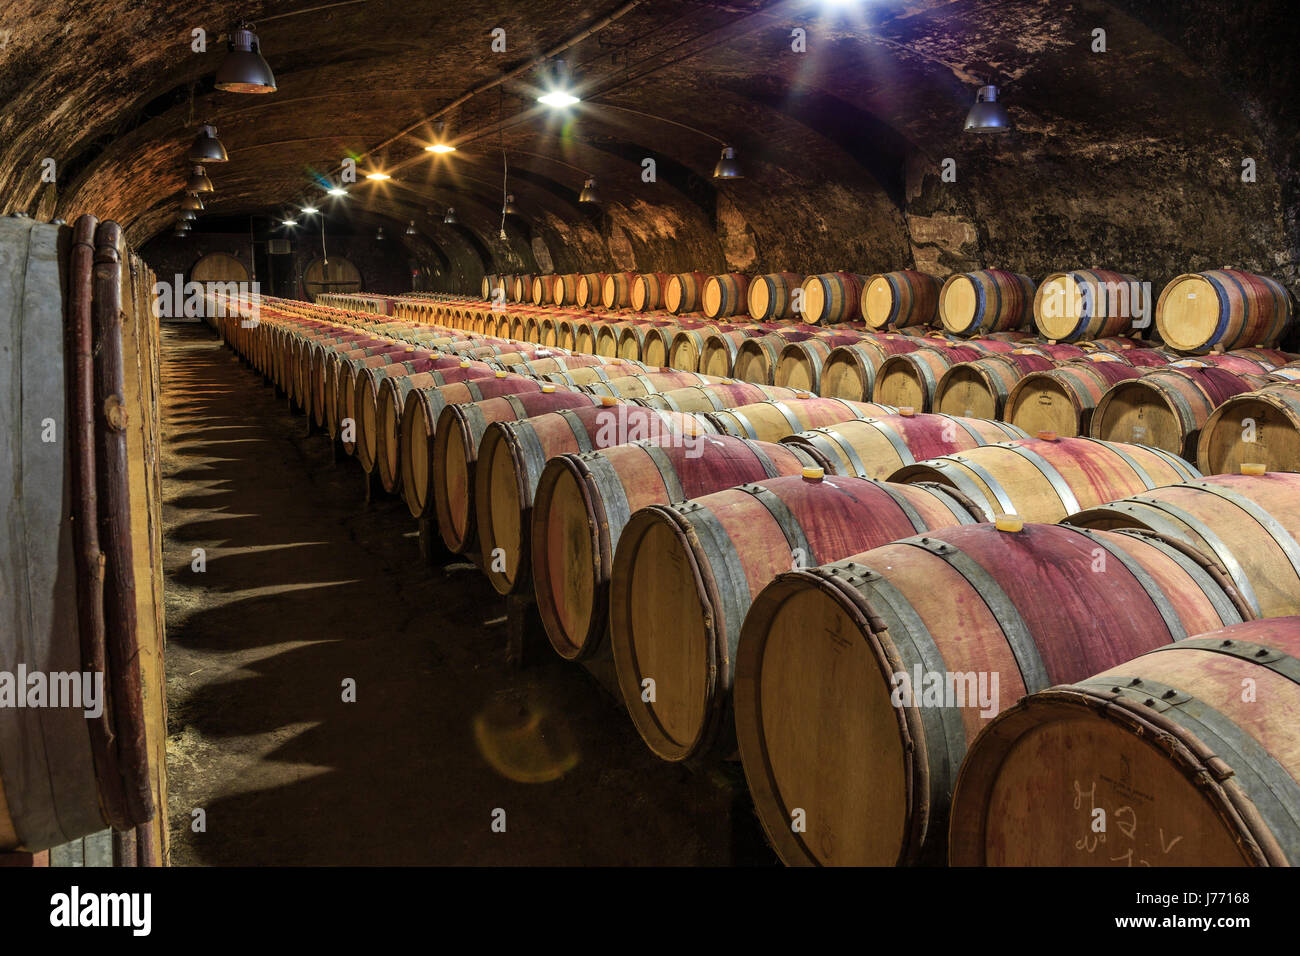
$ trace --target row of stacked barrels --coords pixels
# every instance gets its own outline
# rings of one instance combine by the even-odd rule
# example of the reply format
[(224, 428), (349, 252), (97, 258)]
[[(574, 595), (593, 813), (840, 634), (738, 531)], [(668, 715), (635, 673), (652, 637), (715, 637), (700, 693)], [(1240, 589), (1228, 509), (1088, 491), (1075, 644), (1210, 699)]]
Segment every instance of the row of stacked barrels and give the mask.
[(1247, 463), (1262, 463), (1273, 471), (1300, 471), (1300, 367), (1295, 356), (1277, 349), (1251, 348), (1186, 357), (1135, 338), (1116, 337), (1073, 343), (1032, 340), (1020, 332), (997, 332), (978, 338), (962, 338), (918, 328), (882, 333), (846, 325), (813, 327), (797, 322), (731, 323), (652, 314), (629, 319), (625, 313), (586, 313), (542, 306), (488, 307), (473, 303), (412, 303), (398, 314), (410, 318), (435, 316), (453, 326), (534, 343), (761, 384), (804, 389), (823, 396), (1005, 421), (1033, 434), (1048, 430), (1064, 437), (1087, 436), (1153, 445), (1194, 461), (1207, 473), (1230, 472)]
[[(832, 398), (668, 369), (610, 376), (625, 360), (551, 352), (518, 362), (528, 345), (459, 330), (271, 302), (252, 331), (229, 319), (226, 338), (310, 414), (329, 383), (354, 371), (359, 404), (372, 376), (387, 393), (399, 442), (397, 487), (433, 487), (411, 512), (434, 523), (449, 549), (472, 557), (501, 594), (533, 593), (550, 643), (567, 660), (610, 661), (637, 732), (666, 761), (716, 762), (738, 752), (766, 834), (788, 864), (1105, 864), (1300, 863), (1300, 764), (1290, 715), (1300, 698), (1300, 476), (1247, 468), (1207, 478), (1177, 454), (1142, 444), (1025, 433), (1009, 423)], [(1098, 806), (1113, 824), (1104, 842), (1094, 828)]]
[(1049, 341), (1072, 342), (1135, 334), (1150, 325), (1152, 316), (1162, 341), (1176, 351), (1187, 353), (1278, 345), (1294, 323), (1295, 304), (1285, 287), (1270, 277), (1228, 269), (1181, 275), (1169, 282), (1153, 305), (1150, 284), (1123, 273), (1098, 268), (1052, 273), (1038, 286), (1026, 275), (998, 269), (983, 269), (940, 278), (911, 269), (865, 276), (844, 271), (807, 276), (794, 273), (762, 274), (638, 273), (484, 276), (480, 291), (483, 300), (568, 308), (702, 314), (711, 320), (746, 314), (757, 323), (798, 318), (811, 325), (861, 321), (870, 329), (940, 328), (954, 335), (972, 336), (1034, 328)]
[(0, 525), (0, 709), (0, 854), (38, 854), (111, 828), (114, 865), (165, 865), (168, 855), (159, 395), (159, 323), (154, 307), (154, 274), (127, 247), (119, 224), (85, 215), (71, 226), (39, 223), (27, 217), (0, 218), (0, 394), (0, 427), (8, 447), (0, 459), (0, 481), (9, 502), (7, 520)]

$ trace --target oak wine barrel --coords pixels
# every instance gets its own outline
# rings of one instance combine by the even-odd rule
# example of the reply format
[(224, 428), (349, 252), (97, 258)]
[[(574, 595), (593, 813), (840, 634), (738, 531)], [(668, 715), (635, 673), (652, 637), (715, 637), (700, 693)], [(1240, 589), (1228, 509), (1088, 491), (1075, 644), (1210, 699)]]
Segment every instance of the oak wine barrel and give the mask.
[(679, 315), (701, 311), (703, 288), (709, 277), (705, 272), (690, 272), (671, 275), (665, 288), (664, 307), (672, 314)]
[(591, 274), (581, 274), (576, 278), (574, 304), (581, 309), (596, 309), (601, 308), (604, 284), (606, 273), (593, 273)]
[(851, 343), (835, 347), (825, 358), (821, 372), (819, 393), (828, 397), (836, 397), (865, 402), (872, 396), (879, 367), (888, 356), (915, 351), (922, 347), (922, 341), (913, 337), (889, 333), (866, 335)]
[(740, 755), (759, 818), (778, 855), (788, 864), (886, 865), (938, 863), (945, 857), (950, 795), (965, 751), (983, 725), (1025, 694), (1084, 678), (1156, 647), (1243, 619), (1225, 591), (1194, 556), (1147, 537), (1004, 521), (945, 528), (885, 545), (821, 567), (785, 572), (759, 592), (746, 616), (739, 638), (733, 696)]
[(1300, 383), (1287, 381), (1269, 384), (1259, 389), (1232, 397), (1218, 406), (1210, 415), (1203, 426), (1198, 447), (1198, 463), (1205, 474), (1235, 474), (1248, 464), (1257, 465), (1270, 472), (1300, 472)]
[(863, 282), (863, 278), (857, 274), (844, 272), (834, 272), (806, 277), (802, 286), (802, 319), (807, 324), (832, 324), (852, 321), (859, 316)]
[(747, 295), (747, 310), (750, 317), (757, 322), (777, 321), (796, 318), (797, 314), (794, 305), (794, 290), (800, 289), (805, 277), (801, 274), (785, 272), (761, 275), (754, 278), (749, 285)]
[[(1300, 617), (1243, 622), (1159, 647), (1093, 676), (1038, 691), (1002, 713), (972, 742), (957, 781), (952, 803), (950, 861), (957, 866), (1300, 866), (1300, 749), (1292, 716), (1300, 710)], [(1104, 833), (1095, 833), (1099, 810), (1110, 821)]]
[(796, 476), (776, 477), (695, 498), (678, 505), (651, 505), (632, 514), (616, 549), (610, 589), (610, 632), (615, 670), (628, 712), (646, 745), (665, 761), (726, 757), (736, 746), (730, 703), (735, 658), (742, 624), (753, 597), (783, 571), (827, 563), (905, 537), (978, 520), (957, 499), (938, 486), (894, 485), (862, 478), (826, 476), (813, 467)]
[(1027, 276), (995, 269), (955, 274), (946, 280), (940, 292), (939, 311), (943, 327), (950, 332), (959, 335), (986, 335), (992, 332), (1021, 330), (1027, 326), (1031, 318), (1035, 292), (1034, 283)]
[(1062, 342), (1102, 339), (1121, 335), (1137, 327), (1136, 322), (1149, 321), (1154, 304), (1148, 286), (1133, 276), (1107, 270), (1088, 269), (1053, 273), (1045, 278), (1033, 298), (1033, 319), (1038, 332), (1046, 339)]
[(1078, 361), (1053, 369), (1029, 373), (1018, 381), (1011, 390), (1005, 405), (1005, 419), (1030, 433), (1048, 431), (1063, 437), (1088, 435), (1096, 404), (1110, 387), (1122, 380), (1139, 378), (1145, 370), (1119, 362)]
[(710, 276), (705, 282), (701, 298), (701, 309), (708, 319), (725, 318), (743, 313), (746, 309), (749, 278), (739, 272)]
[(863, 336), (857, 333), (820, 335), (789, 343), (781, 350), (774, 374), (774, 383), (779, 386), (799, 388), (820, 393), (822, 370), (829, 355), (836, 347), (854, 344), (862, 340)]
[(633, 283), (638, 279), (638, 274), (629, 272), (620, 272), (606, 275), (603, 282), (600, 301), (603, 308), (607, 310), (622, 310), (631, 307), (631, 292)]
[(901, 270), (870, 276), (863, 285), (860, 304), (861, 312), (868, 328), (875, 330), (912, 327), (931, 327), (939, 325), (938, 306), (941, 283), (937, 277), (914, 270)]
[(656, 311), (664, 308), (664, 296), (670, 275), (665, 273), (651, 273), (638, 275), (632, 283), (630, 298), (630, 307), (639, 312), (647, 312)]
[(872, 397), (876, 401), (901, 407), (912, 407), (919, 411), (931, 411), (938, 383), (944, 373), (955, 364), (976, 360), (983, 354), (980, 350), (967, 346), (951, 346), (932, 344), (910, 352), (892, 354), (884, 359), (877, 371)]
[(1156, 327), (1161, 337), (1170, 347), (1183, 352), (1205, 351), (1217, 346), (1227, 349), (1276, 345), (1290, 329), (1294, 319), (1294, 308), (1289, 293), (1280, 283), (1270, 278), (1236, 270), (1212, 270), (1178, 276), (1166, 286), (1157, 301), (1155, 313)]
[(949, 368), (940, 379), (935, 390), (934, 405), (935, 411), (972, 418), (999, 419), (1003, 417), (1007, 397), (1016, 383), (1029, 373), (1054, 368), (1056, 363), (1049, 357), (1023, 351), (1008, 354), (990, 355), (968, 362), (959, 363)]

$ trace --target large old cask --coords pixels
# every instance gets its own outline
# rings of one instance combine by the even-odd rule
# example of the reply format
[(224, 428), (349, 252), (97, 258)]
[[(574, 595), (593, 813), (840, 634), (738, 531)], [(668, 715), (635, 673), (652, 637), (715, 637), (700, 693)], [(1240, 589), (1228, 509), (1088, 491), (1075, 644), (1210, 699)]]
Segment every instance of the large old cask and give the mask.
[[(1300, 866), (1300, 758), (1294, 714), (1300, 711), (1300, 617), (1240, 623), (1160, 647), (1099, 674), (1034, 693), (1001, 714), (972, 743), (956, 783), (951, 819), (950, 862), (962, 866)], [(1109, 821), (1104, 833), (1097, 833), (1098, 810)]]
[(596, 309), (601, 308), (604, 284), (607, 275), (603, 273), (592, 273), (588, 274), (580, 274), (576, 280), (574, 304), (580, 309)]
[(665, 273), (651, 273), (638, 275), (632, 285), (630, 296), (630, 307), (639, 312), (646, 312), (655, 311), (664, 308), (664, 296), (670, 275)]
[(942, 324), (949, 332), (960, 335), (986, 335), (993, 332), (1014, 331), (1025, 328), (1030, 321), (1035, 292), (1034, 282), (1026, 276), (1001, 270), (982, 270), (950, 276), (945, 282), (940, 292), (939, 309)]
[[(626, 705), (636, 727), (651, 750), (666, 760), (728, 755), (736, 747), (729, 703), (740, 629), (753, 597), (783, 571), (826, 563), (915, 534), (978, 520), (955, 498), (937, 486), (895, 485), (852, 477), (828, 477), (814, 467), (797, 476), (777, 477), (696, 498), (677, 505), (655, 505), (633, 513), (617, 547), (611, 586), (610, 632), (616, 672)], [(651, 700), (644, 693), (648, 681), (656, 690)]]
[(1188, 352), (1207, 351), (1217, 346), (1226, 349), (1276, 345), (1291, 327), (1294, 316), (1293, 304), (1287, 290), (1273, 279), (1236, 270), (1213, 270), (1176, 277), (1162, 292), (1156, 306), (1156, 326), (1162, 339), (1172, 348)]
[(1150, 490), (1139, 495), (1090, 508), (1067, 519), (1071, 524), (1094, 529), (1138, 528), (1184, 542), (1221, 565), (1255, 615), (1265, 617), (1300, 614), (1300, 474), (1216, 475)]
[(861, 295), (861, 313), (868, 327), (877, 330), (912, 327), (930, 327), (938, 324), (938, 305), (941, 283), (936, 277), (914, 270), (902, 270), (870, 276), (864, 284)]
[(892, 481), (938, 483), (952, 486), (978, 505), (986, 515), (1015, 514), (1028, 521), (1057, 522), (1082, 509), (1199, 476), (1195, 469), (1174, 454), (1138, 445), (1105, 442), (1088, 438), (1035, 438), (1001, 442), (919, 462), (900, 469), (890, 477)]
[(708, 319), (725, 318), (745, 313), (750, 278), (740, 273), (728, 273), (711, 276), (705, 282), (701, 300), (701, 309)]
[(625, 272), (606, 274), (602, 287), (601, 304), (605, 310), (619, 310), (631, 308), (631, 297), (632, 285), (638, 278), (637, 273)]
[(1089, 532), (1062, 526), (1004, 522), (947, 528), (894, 542), (828, 565), (783, 573), (756, 596), (743, 624), (736, 659), (734, 711), (740, 753), (758, 815), (776, 851), (789, 864), (886, 865), (941, 862), (945, 857), (949, 800), (965, 750), (986, 723), (1025, 694), (1089, 676), (1156, 647), (1242, 620), (1239, 608), (1192, 554), (1131, 533)]
[(553, 647), (565, 659), (587, 659), (599, 649), (608, 624), (609, 583), (615, 547), (632, 512), (653, 504), (674, 504), (737, 485), (800, 472), (816, 463), (797, 447), (725, 436), (705, 435), (684, 440), (670, 435), (647, 441), (622, 444), (587, 454), (564, 454), (549, 460), (537, 485), (532, 520), (532, 569), (538, 610)]
[(552, 277), (552, 288), (551, 292), (552, 302), (558, 307), (571, 307), (577, 304), (577, 283), (579, 278), (579, 274), (560, 274)]

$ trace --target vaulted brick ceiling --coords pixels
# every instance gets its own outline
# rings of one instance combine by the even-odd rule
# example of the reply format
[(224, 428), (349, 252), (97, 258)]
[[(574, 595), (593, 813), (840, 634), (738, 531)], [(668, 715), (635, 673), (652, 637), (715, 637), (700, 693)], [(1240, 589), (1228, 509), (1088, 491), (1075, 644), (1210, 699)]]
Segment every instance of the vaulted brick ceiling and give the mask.
[[(464, 280), (485, 270), (622, 266), (643, 269), (873, 270), (915, 265), (939, 271), (994, 264), (1030, 272), (1098, 264), (1162, 280), (1179, 271), (1233, 264), (1296, 280), (1297, 121), (1295, 20), (1287, 3), (1154, 2), (1066, 3), (1020, 0), (862, 0), (858, 3), (666, 0), (629, 3), (564, 0), (436, 3), (306, 0), (266, 3), (10, 0), (0, 34), (0, 202), (4, 210), (67, 218), (86, 212), (120, 220), (138, 245), (170, 225), (188, 168), (183, 155), (200, 121), (217, 125), (231, 162), (208, 170), (217, 187), (211, 214), (273, 213), (318, 191), (346, 155), (393, 173), (391, 182), (358, 184), (347, 201), (358, 219), (403, 225), (409, 220)], [(237, 95), (212, 89), (227, 32), (240, 18), (253, 21), (280, 86), (275, 95)], [(581, 78), (584, 102), (563, 120), (536, 104), (537, 72), (475, 92), (614, 14), (614, 19), (563, 52)], [(961, 124), (977, 86), (988, 79), (1001, 85), (1016, 131), (992, 137), (962, 135)], [(467, 93), (475, 93), (443, 117), (458, 152), (439, 158), (422, 151), (433, 135), (427, 120)], [(710, 181), (721, 140), (736, 146), (748, 178), (729, 184)], [(503, 148), (522, 220), (499, 239)], [(580, 207), (576, 197), (586, 175), (595, 175), (606, 200), (598, 214)], [(42, 182), (42, 158), (56, 160), (58, 183)], [(1257, 183), (1241, 182), (1241, 160), (1256, 161)], [(191, 51), (193, 29), (206, 29), (208, 52)], [(506, 53), (489, 49), (495, 27), (506, 30)], [(1106, 30), (1107, 52), (1092, 52), (1096, 29)], [(806, 53), (791, 49), (795, 29), (806, 31)], [(656, 182), (642, 179), (645, 158), (656, 160)], [(455, 206), (461, 226), (442, 224), (445, 207)], [(945, 158), (955, 160), (955, 183), (941, 177)]]

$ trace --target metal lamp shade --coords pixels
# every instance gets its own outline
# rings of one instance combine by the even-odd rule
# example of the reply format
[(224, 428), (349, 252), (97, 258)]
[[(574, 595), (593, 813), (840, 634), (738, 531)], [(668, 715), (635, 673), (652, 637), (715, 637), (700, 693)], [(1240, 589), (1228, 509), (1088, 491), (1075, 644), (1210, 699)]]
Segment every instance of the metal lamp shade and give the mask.
[(1002, 132), (1011, 129), (1011, 122), (1005, 107), (997, 101), (998, 87), (991, 85), (979, 88), (976, 101), (967, 114), (964, 127), (966, 132)]
[(190, 221), (197, 220), (197, 213), (191, 210), (182, 210), (178, 218), (183, 221)]
[(181, 205), (181, 209), (197, 212), (204, 209), (203, 203), (197, 195), (191, 194), (187, 194), (182, 200)]
[(514, 201), (514, 196), (511, 194), (506, 196), (505, 202), (503, 208), (503, 215), (518, 215), (518, 211)]
[(409, 236), (414, 236), (418, 234), (416, 229), (414, 220), (411, 220), (408, 225), (405, 234)]
[(718, 162), (713, 173), (713, 178), (727, 180), (744, 178), (744, 174), (735, 156), (735, 149), (731, 147), (725, 147), (722, 151)]
[(214, 192), (214, 187), (202, 166), (195, 166), (186, 185), (186, 189), (191, 192), (198, 193), (209, 193)]
[(449, 207), (444, 217), (443, 224), (457, 224), (458, 222), (455, 211), (453, 207)]
[(202, 163), (219, 163), (228, 161), (228, 155), (223, 145), (217, 137), (216, 128), (210, 125), (203, 125), (188, 152), (188, 158), (191, 162)]
[(600, 202), (601, 198), (597, 188), (596, 179), (593, 177), (586, 180), (579, 196), (579, 202), (595, 204)]
[(217, 89), (229, 92), (260, 94), (275, 92), (277, 88), (275, 78), (269, 66), (260, 53), (260, 44), (255, 34), (243, 27), (234, 31), (231, 48), (217, 73), (215, 84)]

